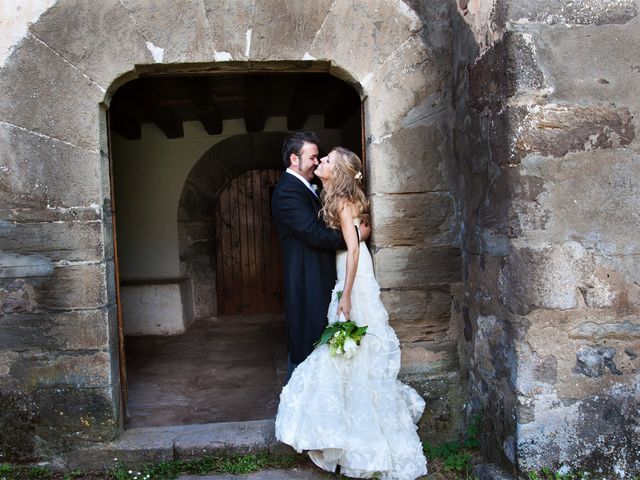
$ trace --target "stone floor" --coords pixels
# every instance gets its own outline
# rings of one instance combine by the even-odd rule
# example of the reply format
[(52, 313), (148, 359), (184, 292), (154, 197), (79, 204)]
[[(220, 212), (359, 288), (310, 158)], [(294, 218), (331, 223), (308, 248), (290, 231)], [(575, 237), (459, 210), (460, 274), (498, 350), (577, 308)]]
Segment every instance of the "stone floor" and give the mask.
[(286, 373), (286, 353), (284, 321), (281, 316), (263, 315), (246, 317), (223, 317), (199, 320), (182, 336), (164, 336), (126, 337), (126, 350), (128, 393), (128, 428), (244, 421), (275, 418), (279, 395)]

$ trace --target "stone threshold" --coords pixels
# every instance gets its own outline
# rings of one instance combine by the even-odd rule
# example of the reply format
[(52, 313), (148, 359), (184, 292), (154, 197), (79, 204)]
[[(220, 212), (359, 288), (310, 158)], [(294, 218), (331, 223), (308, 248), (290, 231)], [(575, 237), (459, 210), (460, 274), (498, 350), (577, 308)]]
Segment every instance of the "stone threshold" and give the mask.
[(282, 454), (295, 452), (291, 448), (277, 441), (275, 437), (275, 419), (265, 420), (158, 427), (133, 428), (124, 431), (120, 437), (115, 440), (73, 450), (67, 456), (67, 469), (95, 470), (108, 469), (123, 465), (134, 467), (150, 464), (176, 460), (189, 460), (219, 454), (242, 454), (264, 452)]

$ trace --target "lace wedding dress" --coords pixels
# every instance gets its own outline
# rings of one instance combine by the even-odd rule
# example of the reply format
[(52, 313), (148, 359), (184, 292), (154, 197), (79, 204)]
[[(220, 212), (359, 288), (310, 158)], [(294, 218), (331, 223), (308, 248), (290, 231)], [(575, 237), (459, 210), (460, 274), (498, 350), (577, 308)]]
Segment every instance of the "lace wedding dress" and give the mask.
[[(366, 245), (361, 242), (358, 266), (352, 293), (351, 321), (359, 325), (368, 325), (367, 333), (362, 339), (360, 348), (353, 358), (347, 359), (342, 355), (331, 356), (327, 345), (316, 348), (306, 360), (299, 365), (282, 391), (276, 421), (276, 437), (299, 452), (306, 450), (314, 463), (324, 470), (334, 472), (339, 464), (341, 474), (357, 478), (378, 478), (388, 480), (412, 480), (427, 473), (426, 461), (415, 426), (426, 405), (417, 392), (397, 379), (400, 366), (399, 340), (388, 323), (388, 315), (380, 300), (379, 287), (373, 273), (372, 260)], [(336, 292), (343, 290), (346, 266), (346, 251), (336, 255), (338, 280), (332, 294), (328, 315), (329, 324), (337, 321), (338, 298)]]

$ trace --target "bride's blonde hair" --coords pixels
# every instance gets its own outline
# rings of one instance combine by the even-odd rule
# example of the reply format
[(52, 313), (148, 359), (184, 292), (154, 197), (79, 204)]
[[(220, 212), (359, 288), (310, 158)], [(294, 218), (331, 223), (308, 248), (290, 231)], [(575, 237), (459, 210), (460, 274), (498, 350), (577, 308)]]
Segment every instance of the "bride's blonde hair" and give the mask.
[(340, 221), (339, 214), (346, 202), (355, 205), (359, 216), (365, 222), (369, 223), (369, 204), (362, 188), (362, 163), (360, 159), (354, 152), (342, 147), (336, 147), (331, 151), (336, 153), (331, 179), (323, 185), (324, 189), (321, 196), (323, 206), (319, 213), (320, 216), (331, 229), (340, 229)]

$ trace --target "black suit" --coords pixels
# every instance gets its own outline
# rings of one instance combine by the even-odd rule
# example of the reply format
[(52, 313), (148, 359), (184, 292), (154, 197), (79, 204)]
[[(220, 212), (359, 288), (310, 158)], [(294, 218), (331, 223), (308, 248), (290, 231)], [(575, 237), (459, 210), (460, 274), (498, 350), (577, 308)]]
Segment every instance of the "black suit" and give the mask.
[(313, 350), (313, 343), (317, 341), (327, 323), (327, 311), (336, 279), (335, 256), (336, 250), (346, 248), (341, 232), (327, 227), (318, 217), (321, 204), (318, 198), (297, 177), (285, 172), (281, 177), (275, 189), (272, 200), (272, 210), (278, 231), (283, 254), (285, 301), (287, 328), (287, 338), (290, 361), (295, 364), (301, 363)]

